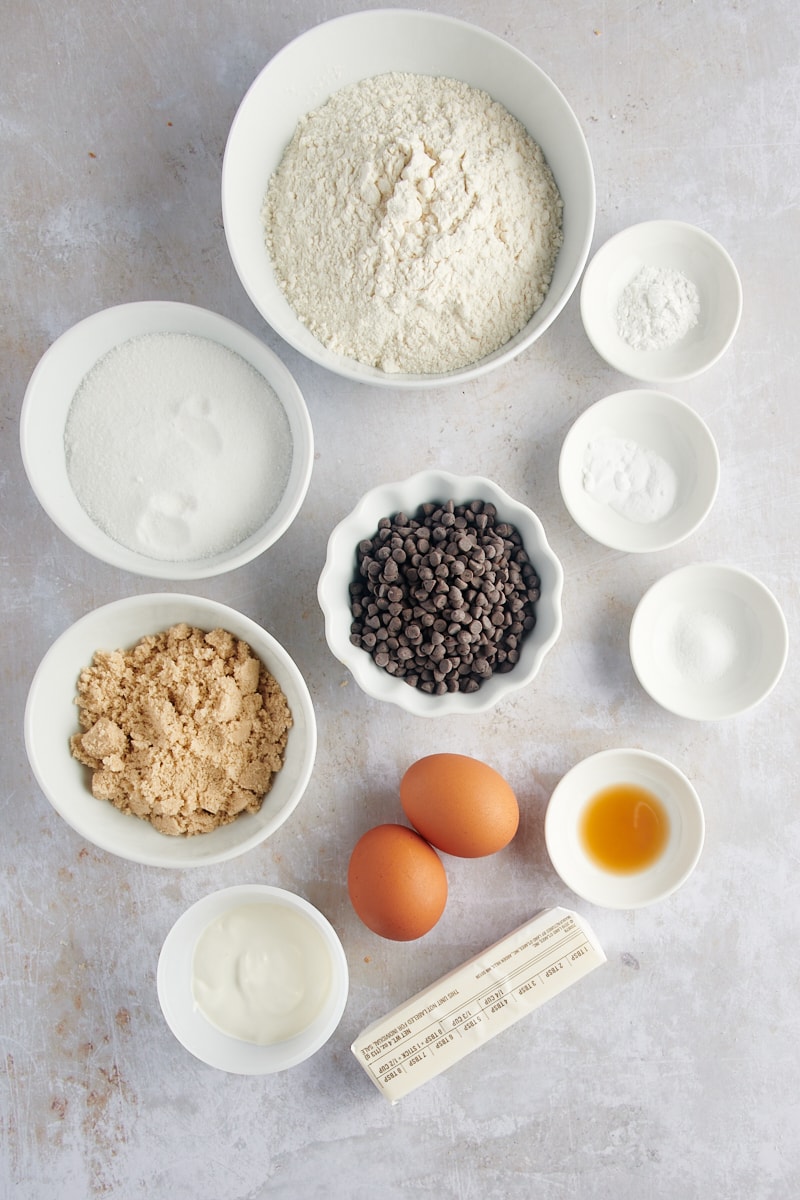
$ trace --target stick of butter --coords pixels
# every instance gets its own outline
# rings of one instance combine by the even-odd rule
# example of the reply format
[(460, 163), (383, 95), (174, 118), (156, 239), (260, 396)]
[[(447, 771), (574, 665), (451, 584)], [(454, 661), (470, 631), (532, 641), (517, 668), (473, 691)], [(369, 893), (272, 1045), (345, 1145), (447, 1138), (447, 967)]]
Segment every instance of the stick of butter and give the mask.
[(351, 1050), (380, 1092), (393, 1104), (425, 1082), (432, 1079), (607, 960), (591, 929), (575, 912), (559, 907), (546, 910), (410, 999), (381, 1020), (372, 1024), (352, 1043)]

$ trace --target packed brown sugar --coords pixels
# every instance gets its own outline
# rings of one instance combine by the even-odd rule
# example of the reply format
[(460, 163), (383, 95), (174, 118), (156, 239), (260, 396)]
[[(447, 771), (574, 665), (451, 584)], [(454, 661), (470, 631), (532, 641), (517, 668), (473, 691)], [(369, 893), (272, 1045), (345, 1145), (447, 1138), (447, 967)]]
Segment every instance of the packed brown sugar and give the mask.
[(72, 755), (92, 770), (92, 795), (149, 822), (163, 834), (188, 835), (208, 832), (233, 820), (243, 812), (257, 812), (283, 763), (292, 718), (288, 703), (276, 680), (244, 641), (221, 629), (207, 632), (180, 623), (163, 632), (144, 637), (130, 650), (98, 651), (78, 679), (76, 701), (81, 732), (71, 738)]

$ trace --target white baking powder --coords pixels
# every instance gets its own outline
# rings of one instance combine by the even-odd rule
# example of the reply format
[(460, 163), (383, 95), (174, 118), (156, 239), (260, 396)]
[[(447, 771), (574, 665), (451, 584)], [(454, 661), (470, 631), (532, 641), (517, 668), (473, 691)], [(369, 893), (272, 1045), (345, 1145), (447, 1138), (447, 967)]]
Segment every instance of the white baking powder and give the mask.
[(161, 560), (188, 561), (229, 550), (253, 533), (276, 508), (287, 483), (292, 457), (291, 429), (284, 408), (266, 379), (242, 357), (213, 340), (181, 333), (156, 333), (132, 338), (109, 351), (84, 378), (72, 401), (65, 428), (65, 447), (68, 475), (77, 499), (94, 522), (116, 541), (130, 549)]
[(325, 105), (303, 117), (267, 190), (262, 213), (266, 242), (280, 287), (301, 320), (327, 348), (388, 372), (443, 373), (469, 364), (502, 346), (527, 323), (547, 293), (561, 240), (561, 197), (540, 149), (512, 114), (484, 93), (452, 79), (396, 73), (370, 78), (335, 93)]
[(594, 438), (587, 444), (584, 455), (582, 479), (584, 490), (596, 500), (631, 520), (641, 523), (649, 523), (663, 519), (674, 507), (678, 490), (678, 477), (672, 465), (660, 455), (630, 439), (611, 433), (603, 433)]
[(698, 323), (700, 308), (699, 294), (695, 285), (686, 275), (672, 267), (648, 266), (642, 267), (623, 290), (618, 303), (616, 313), (617, 329), (621, 338), (634, 349), (655, 350), (667, 348), (679, 342)]

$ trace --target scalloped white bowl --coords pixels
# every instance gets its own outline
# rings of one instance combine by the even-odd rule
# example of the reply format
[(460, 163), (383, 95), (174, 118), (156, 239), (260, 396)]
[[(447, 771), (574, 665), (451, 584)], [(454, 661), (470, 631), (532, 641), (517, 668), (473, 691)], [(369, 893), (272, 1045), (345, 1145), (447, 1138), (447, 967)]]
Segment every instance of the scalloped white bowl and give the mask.
[[(389, 702), (417, 716), (426, 717), (483, 712), (532, 682), (559, 636), (562, 625), (563, 568), (549, 544), (541, 521), (528, 507), (513, 499), (500, 486), (481, 476), (457, 476), (441, 470), (425, 470), (404, 481), (378, 485), (363, 496), (353, 511), (334, 528), (328, 540), (326, 559), (318, 584), (318, 600), (325, 619), (325, 634), (331, 652), (347, 668), (361, 689), (373, 698)], [(515, 526), (540, 580), (540, 597), (536, 605), (536, 624), (523, 640), (519, 660), (509, 672), (492, 674), (475, 692), (433, 695), (415, 688), (376, 665), (368, 652), (350, 642), (351, 616), (349, 586), (355, 577), (357, 544), (375, 533), (379, 520), (402, 511), (411, 517), (421, 504), (433, 501), (439, 503), (451, 500), (459, 504), (478, 499), (495, 505), (499, 519)]]
[[(81, 549), (112, 566), (157, 579), (192, 580), (215, 576), (246, 564), (272, 546), (288, 529), (305, 499), (312, 473), (314, 449), (312, 426), (303, 395), (284, 363), (257, 337), (222, 315), (188, 304), (169, 301), (139, 301), (104, 309), (82, 320), (58, 337), (41, 358), (27, 386), (21, 413), (20, 442), (24, 468), (37, 499), (56, 526)], [(291, 432), (292, 458), (287, 483), (280, 500), (268, 519), (244, 541), (224, 552), (200, 558), (175, 561), (152, 557), (121, 544), (99, 527), (80, 504), (69, 480), (64, 443), (65, 426), (72, 400), (84, 377), (105, 354), (130, 338), (153, 333), (185, 333), (215, 341), (241, 356), (267, 380), (285, 411)]]
[[(226, 605), (192, 595), (165, 593), (130, 597), (90, 611), (58, 637), (43, 658), (31, 682), (24, 717), (25, 744), (30, 764), (38, 785), (55, 810), (81, 837), (106, 851), (133, 862), (167, 868), (204, 866), (232, 859), (261, 844), (287, 820), (300, 801), (311, 776), (316, 753), (317, 737), (314, 709), (304, 678), (286, 650), (261, 625)], [(69, 737), (79, 731), (75, 694), (79, 671), (90, 665), (95, 651), (131, 647), (144, 635), (157, 633), (181, 622), (209, 631), (219, 627), (246, 641), (282, 687), (293, 717), (282, 767), (258, 813), (243, 813), (229, 824), (199, 836), (173, 837), (159, 833), (150, 823), (119, 811), (111, 803), (92, 796), (89, 770), (72, 756)]]
[[(250, 86), (237, 111), (228, 136), (222, 171), (222, 210), (227, 243), (236, 272), (256, 309), (280, 336), (303, 355), (339, 375), (368, 384), (401, 389), (461, 383), (495, 369), (530, 347), (560, 314), (577, 285), (589, 254), (595, 219), (595, 186), (591, 160), (581, 126), (562, 93), (543, 71), (508, 42), (472, 24), (436, 13), (381, 9), (348, 14), (317, 25), (290, 42), (271, 59)], [(301, 322), (278, 286), (264, 241), (261, 211), (269, 180), (277, 167), (301, 117), (325, 103), (334, 92), (361, 79), (394, 71), (450, 77), (486, 91), (522, 123), (543, 150), (564, 201), (563, 241), (547, 297), (526, 326), (505, 345), (473, 365), (446, 374), (416, 375), (384, 372), (328, 350)]]

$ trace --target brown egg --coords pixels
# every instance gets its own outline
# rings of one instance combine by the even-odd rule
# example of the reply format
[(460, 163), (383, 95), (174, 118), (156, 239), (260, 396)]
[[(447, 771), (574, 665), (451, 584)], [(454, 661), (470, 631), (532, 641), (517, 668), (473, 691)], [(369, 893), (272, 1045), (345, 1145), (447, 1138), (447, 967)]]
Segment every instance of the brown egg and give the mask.
[(404, 812), (415, 829), (431, 844), (447, 854), (469, 858), (487, 856), (505, 847), (515, 835), (519, 824), (519, 806), (512, 788), (498, 772), (481, 761), (461, 754), (441, 753), (422, 758), (410, 766), (400, 782), (400, 798)]
[(384, 938), (400, 941), (416, 940), (434, 927), (444, 911), (448, 890), (445, 870), (435, 850), (413, 830), (397, 824), (384, 824), (371, 829), (360, 838), (352, 851), (348, 871), (348, 891), (354, 910), (367, 927)]

